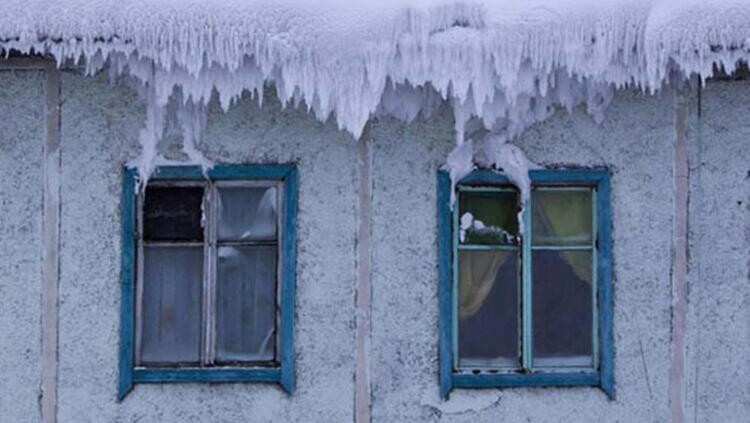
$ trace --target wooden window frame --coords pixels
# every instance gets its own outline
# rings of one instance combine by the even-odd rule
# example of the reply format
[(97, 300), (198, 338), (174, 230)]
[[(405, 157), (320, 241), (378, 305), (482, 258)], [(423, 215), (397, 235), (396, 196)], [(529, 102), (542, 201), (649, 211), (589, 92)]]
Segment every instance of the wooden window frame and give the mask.
[[(141, 367), (137, 365), (136, 356), (138, 341), (137, 309), (140, 305), (137, 278), (142, 278), (142, 270), (138, 258), (142, 256), (139, 225), (142, 219), (137, 218), (142, 211), (141, 197), (137, 191), (137, 168), (123, 168), (122, 203), (122, 242), (119, 376), (118, 399), (123, 400), (136, 383), (223, 382), (256, 382), (277, 383), (290, 395), (294, 389), (294, 309), (296, 266), (296, 231), (298, 179), (296, 165), (223, 165), (213, 167), (205, 176), (199, 166), (165, 166), (156, 168), (149, 182), (158, 185), (199, 185), (210, 181), (206, 188), (213, 184), (222, 186), (240, 184), (244, 186), (277, 186), (280, 190), (278, 231), (277, 296), (278, 300), (276, 362), (273, 366), (258, 364), (219, 366), (213, 364), (213, 335), (211, 329), (207, 331), (209, 339), (201, 335), (202, 342), (201, 367)], [(204, 265), (203, 292), (212, 292), (211, 285), (215, 286), (215, 273), (210, 270), (215, 260), (209, 244), (215, 239), (215, 228), (210, 227), (205, 229), (207, 237), (204, 241), (204, 258), (209, 266)], [(209, 320), (204, 323), (204, 327), (212, 328), (211, 307), (204, 306), (212, 298), (204, 298), (203, 314), (208, 314)], [(215, 201), (205, 200), (210, 207), (215, 207)], [(214, 193), (215, 188), (211, 188), (206, 197)]]
[[(453, 388), (465, 388), (547, 387), (552, 386), (589, 386), (601, 388), (610, 399), (614, 399), (614, 352), (612, 328), (613, 309), (611, 279), (611, 217), (609, 172), (605, 169), (573, 169), (553, 170), (546, 169), (529, 171), (532, 187), (587, 187), (595, 190), (592, 200), (594, 209), (595, 255), (594, 280), (596, 281), (593, 325), (594, 365), (587, 368), (525, 368), (527, 363), (531, 363), (530, 336), (522, 336), (522, 371), (505, 371), (501, 369), (458, 369), (457, 361), (456, 273), (458, 202), (452, 208), (450, 202), (451, 192), (454, 188), (457, 195), (464, 189), (495, 190), (512, 188), (512, 184), (505, 175), (493, 170), (476, 170), (465, 177), (453, 188), (448, 171), (439, 170), (437, 189), (439, 273), (439, 323), (440, 395), (447, 399)], [(521, 305), (531, 303), (531, 275), (529, 271), (532, 247), (530, 243), (522, 239), (520, 244), (522, 275), (520, 308), (522, 332), (527, 334), (531, 332), (531, 309)], [(523, 219), (527, 234), (521, 238), (527, 238), (531, 228), (531, 216), (530, 207), (524, 207)]]

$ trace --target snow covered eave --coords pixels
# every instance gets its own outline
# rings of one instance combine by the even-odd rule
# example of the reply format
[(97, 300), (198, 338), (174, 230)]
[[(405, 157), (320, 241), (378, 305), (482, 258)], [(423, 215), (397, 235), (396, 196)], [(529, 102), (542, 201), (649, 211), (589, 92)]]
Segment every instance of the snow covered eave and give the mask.
[(340, 127), (358, 137), (372, 114), (393, 115), (408, 122), (420, 113), (428, 114), (445, 99), (454, 109), (457, 145), (462, 145), (472, 120), (503, 139), (512, 139), (530, 125), (548, 117), (556, 106), (572, 109), (581, 104), (599, 121), (617, 87), (634, 86), (652, 94), (662, 88), (673, 75), (710, 77), (715, 65), (731, 73), (738, 61), (750, 59), (750, 2), (743, 0), (419, 0), (341, 1), (257, 0), (6, 0), (0, 22), (0, 50), (51, 55), (58, 63), (83, 61), (89, 73), (107, 66), (114, 74), (129, 74), (141, 82), (140, 90), (149, 111), (140, 139), (144, 151), (139, 166), (145, 179), (158, 159), (156, 144), (164, 129), (164, 109), (171, 96), (180, 93), (185, 112), (180, 114), (192, 160), (201, 162), (198, 147), (207, 103), (215, 89), (225, 109), (246, 90), (261, 98), (264, 84), (273, 83), (281, 103), (304, 104), (322, 121), (333, 115)]

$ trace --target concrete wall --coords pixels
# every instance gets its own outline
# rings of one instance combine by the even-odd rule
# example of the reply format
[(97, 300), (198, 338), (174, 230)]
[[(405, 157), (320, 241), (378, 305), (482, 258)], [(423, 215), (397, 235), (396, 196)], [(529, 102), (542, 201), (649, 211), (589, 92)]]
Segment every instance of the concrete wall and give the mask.
[(40, 71), (0, 71), (0, 115), (5, 117), (0, 122), (0, 171), (2, 175), (0, 186), (0, 421), (31, 422), (38, 420), (38, 401), (41, 371), (41, 329), (42, 189), (42, 148), (45, 139), (44, 94), (45, 75)]
[[(121, 166), (138, 155), (137, 137), (146, 112), (127, 86), (66, 71), (62, 80), (62, 148), (58, 408), (59, 422), (255, 421), (352, 422), (354, 405), (356, 259), (358, 206), (356, 142), (330, 122), (321, 124), (302, 111), (282, 108), (274, 101), (266, 101), (262, 110), (246, 97), (225, 114), (212, 103), (204, 150), (209, 158), (221, 163), (298, 163), (300, 175), (296, 318), (296, 392), (290, 398), (278, 386), (257, 384), (203, 384), (138, 385), (121, 404), (116, 401), (119, 330), (120, 212)], [(437, 309), (436, 172), (453, 146), (452, 117), (447, 107), (428, 121), (420, 120), (408, 125), (388, 118), (372, 121), (373, 168), (372, 227), (372, 332), (369, 351), (373, 421), (618, 421), (661, 422), (669, 420), (673, 182), (674, 103), (671, 91), (651, 98), (629, 91), (618, 93), (601, 126), (582, 112), (560, 113), (527, 131), (516, 143), (534, 160), (545, 165), (608, 166), (612, 171), (615, 367), (617, 399), (613, 402), (595, 388), (551, 388), (454, 391), (446, 403), (438, 398)], [(750, 82), (713, 83), (702, 93), (702, 118), (697, 117), (698, 101), (693, 95), (688, 136), (691, 156), (689, 298), (685, 380), (687, 421), (737, 421), (750, 411), (750, 366), (744, 359), (750, 352), (750, 288), (747, 257), (750, 250), (748, 122)], [(0, 114), (19, 117), (0, 126), (0, 166), (6, 176), (0, 186), (2, 209), (0, 255), (0, 341), (3, 347), (0, 359), (0, 421), (39, 421), (37, 401), (40, 369), (41, 146), (44, 140), (42, 74), (0, 72)], [(172, 125), (160, 149), (174, 152), (181, 139)]]
[(750, 118), (750, 103), (750, 81), (710, 83), (701, 94), (700, 104), (701, 116), (697, 115), (698, 106), (691, 109), (689, 140), (691, 151), (690, 261), (689, 276), (686, 408), (688, 420), (699, 422), (719, 422), (740, 421), (750, 416), (750, 339)]
[[(439, 402), (437, 387), (437, 300), (435, 174), (453, 143), (446, 113), (431, 123), (407, 126), (385, 121), (376, 138), (375, 168), (374, 275), (374, 325), (372, 342), (379, 370), (374, 391), (374, 416), (376, 421), (410, 421), (442, 419), (453, 421), (669, 421), (668, 386), (670, 323), (670, 250), (671, 246), (673, 109), (671, 93), (654, 98), (626, 92), (618, 94), (601, 126), (581, 111), (571, 115), (561, 112), (549, 120), (528, 130), (517, 142), (532, 160), (545, 165), (608, 166), (612, 172), (612, 210), (613, 224), (615, 371), (617, 401), (609, 401), (599, 389), (585, 388), (516, 389), (475, 391), (456, 390), (447, 403)], [(410, 230), (399, 229), (397, 222), (409, 222)], [(437, 129), (439, 133), (425, 139), (424, 134)]]
[[(220, 163), (298, 163), (300, 179), (299, 193), (296, 331), (297, 391), (290, 398), (278, 386), (259, 384), (218, 384), (138, 385), (120, 405), (116, 401), (119, 325), (120, 212), (121, 166), (138, 153), (134, 144), (145, 112), (131, 91), (121, 87), (110, 87), (107, 81), (66, 73), (63, 78), (62, 144), (63, 150), (60, 316), (59, 422), (144, 421), (352, 421), (354, 334), (352, 329), (355, 279), (354, 233), (357, 201), (354, 183), (356, 145), (350, 136), (336, 130), (332, 123), (324, 125), (298, 111), (284, 111), (270, 100), (262, 110), (245, 100), (225, 115), (216, 107), (212, 108), (210, 122), (205, 136), (209, 143), (206, 156)], [(175, 140), (174, 132), (166, 140)]]

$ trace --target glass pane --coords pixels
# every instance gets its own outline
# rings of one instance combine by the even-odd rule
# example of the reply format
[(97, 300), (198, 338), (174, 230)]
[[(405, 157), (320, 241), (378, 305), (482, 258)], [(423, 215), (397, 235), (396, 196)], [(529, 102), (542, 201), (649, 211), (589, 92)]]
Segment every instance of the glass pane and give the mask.
[(518, 223), (517, 219), (518, 207), (517, 193), (511, 191), (505, 192), (461, 192), (459, 203), (459, 239), (461, 244), (511, 245), (516, 243), (515, 239), (518, 229)]
[(532, 256), (532, 307), (534, 367), (555, 366), (592, 366), (592, 261), (592, 253), (588, 251), (533, 251)]
[(459, 251), (458, 345), (459, 367), (519, 367), (518, 306), (518, 256), (516, 251)]
[(275, 343), (276, 291), (276, 247), (219, 247), (218, 252), (217, 306), (217, 346), (216, 357), (218, 362), (256, 361), (270, 361), (274, 359)]
[(559, 246), (582, 245), (592, 245), (592, 190), (587, 190), (546, 189), (537, 189), (532, 192), (532, 245), (552, 245)]
[(249, 187), (239, 188), (235, 187), (229, 188), (219, 188), (218, 218), (218, 239), (226, 241), (257, 240), (275, 240), (277, 223), (277, 189), (273, 187)]
[(146, 187), (145, 202), (143, 216), (144, 239), (154, 241), (203, 241), (202, 214), (203, 187)]
[(144, 271), (141, 325), (142, 325), (141, 358), (142, 363), (153, 364), (198, 363), (200, 355), (202, 283), (203, 263), (203, 247), (145, 247)]

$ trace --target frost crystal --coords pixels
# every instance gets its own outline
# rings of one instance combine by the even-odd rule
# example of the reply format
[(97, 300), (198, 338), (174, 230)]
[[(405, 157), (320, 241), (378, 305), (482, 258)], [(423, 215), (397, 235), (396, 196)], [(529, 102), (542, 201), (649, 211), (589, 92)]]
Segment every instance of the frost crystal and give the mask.
[[(282, 103), (303, 104), (323, 121), (333, 114), (339, 126), (358, 137), (372, 113), (391, 114), (408, 121), (420, 113), (429, 114), (441, 100), (449, 100), (455, 112), (457, 144), (463, 144), (465, 124), (474, 116), (489, 130), (513, 138), (531, 124), (547, 117), (557, 105), (570, 109), (582, 103), (595, 118), (600, 120), (614, 89), (629, 85), (651, 93), (663, 88), (671, 75), (710, 77), (715, 64), (731, 72), (739, 61), (750, 57), (750, 1), (740, 0), (416, 0), (342, 1), (258, 0), (5, 0), (0, 18), (0, 50), (52, 55), (59, 63), (84, 60), (89, 73), (108, 65), (114, 73), (128, 73), (142, 82), (148, 107), (147, 121), (141, 136), (143, 154), (141, 176), (146, 176), (156, 161), (156, 143), (164, 127), (164, 109), (172, 93), (180, 91), (189, 113), (201, 114), (214, 91), (225, 109), (246, 90), (262, 100), (263, 84), (272, 83)], [(194, 146), (201, 120), (182, 119), (187, 138), (184, 150), (191, 160), (206, 165)]]

